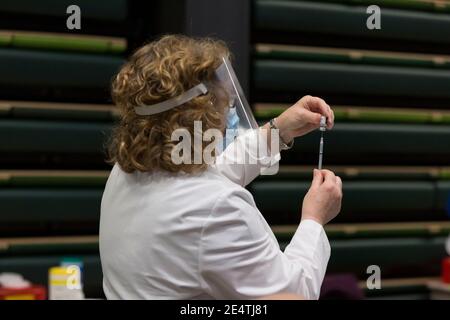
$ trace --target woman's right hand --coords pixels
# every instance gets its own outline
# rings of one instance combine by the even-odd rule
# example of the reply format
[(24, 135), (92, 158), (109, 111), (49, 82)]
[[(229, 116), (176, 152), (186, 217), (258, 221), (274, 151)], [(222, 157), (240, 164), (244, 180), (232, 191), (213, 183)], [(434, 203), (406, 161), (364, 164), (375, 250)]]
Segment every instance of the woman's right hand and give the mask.
[(314, 175), (311, 187), (305, 197), (303, 202), (302, 215), (302, 220), (313, 220), (322, 225), (325, 225), (337, 216), (341, 209), (341, 203), (343, 194), (342, 191), (342, 180), (332, 172), (328, 170), (314, 170)]

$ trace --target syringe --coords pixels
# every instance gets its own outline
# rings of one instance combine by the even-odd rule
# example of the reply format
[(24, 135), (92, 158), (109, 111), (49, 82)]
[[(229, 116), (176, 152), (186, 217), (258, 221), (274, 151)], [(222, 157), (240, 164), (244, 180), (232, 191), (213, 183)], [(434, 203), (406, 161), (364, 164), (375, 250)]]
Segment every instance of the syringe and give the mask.
[(321, 170), (322, 170), (323, 157), (324, 137), (324, 133), (326, 130), (326, 117), (324, 116), (321, 117), (320, 126), (321, 136), (320, 140), (319, 153), (319, 158), (318, 169)]

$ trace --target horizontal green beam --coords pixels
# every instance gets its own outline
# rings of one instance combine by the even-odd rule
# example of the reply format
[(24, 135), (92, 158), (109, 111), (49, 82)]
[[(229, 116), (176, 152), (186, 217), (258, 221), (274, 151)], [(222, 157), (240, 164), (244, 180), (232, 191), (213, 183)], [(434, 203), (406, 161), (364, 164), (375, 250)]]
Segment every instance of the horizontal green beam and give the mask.
[[(64, 255), (73, 255), (94, 254), (98, 254), (98, 241), (91, 241), (93, 242), (81, 243), (58, 243), (54, 242), (50, 243), (24, 244), (16, 244), (12, 245), (5, 249), (0, 247), (0, 257), (11, 256), (41, 255), (53, 255), (57, 254)], [(0, 243), (1, 245), (1, 238)]]
[[(443, 221), (447, 219), (446, 209), (448, 198), (450, 194), (450, 182), (414, 181), (343, 181), (344, 199), (341, 212), (335, 222), (369, 222), (392, 221)], [(251, 184), (249, 188), (253, 195), (258, 207), (271, 224), (292, 224), (300, 219), (301, 201), (310, 187), (310, 181), (258, 181)]]
[[(347, 107), (333, 106), (336, 122), (355, 122), (378, 123), (435, 124), (450, 124), (450, 112), (441, 110), (408, 109), (368, 107)], [(255, 116), (260, 119), (268, 119), (276, 117), (286, 110), (290, 105), (262, 104), (256, 104), (254, 107)]]
[(59, 176), (50, 175), (48, 176), (43, 175), (37, 176), (13, 176), (7, 179), (3, 179), (0, 175), (0, 188), (10, 187), (14, 188), (15, 187), (104, 187), (106, 183), (107, 177), (109, 175), (101, 176), (83, 176), (81, 173), (80, 176), (67, 175), (67, 177), (63, 174)]
[[(339, 164), (352, 165), (364, 164), (369, 165), (411, 165), (415, 166), (422, 165), (441, 165), (445, 166), (449, 163), (450, 151), (448, 144), (450, 137), (450, 126), (422, 125), (404, 124), (400, 125), (396, 124), (343, 123), (339, 122), (331, 131), (325, 133), (324, 162), (326, 167)], [(294, 147), (283, 155), (283, 164), (317, 164), (320, 133), (316, 131), (305, 136), (297, 138)]]
[(332, 241), (331, 245), (333, 254), (332, 255), (329, 264), (328, 272), (353, 272), (361, 276), (367, 276), (367, 267), (371, 265), (377, 265), (381, 268), (382, 272), (385, 277), (404, 276), (412, 275), (417, 276), (438, 276), (440, 273), (440, 266), (442, 259), (446, 257), (445, 244), (447, 237), (439, 237), (437, 238), (409, 238), (393, 239), (341, 240)]
[[(33, 51), (0, 48), (0, 73), (2, 76), (0, 79), (0, 85), (7, 87), (35, 88), (48, 87), (54, 88), (95, 89), (108, 90), (111, 80), (122, 64), (124, 60), (118, 57), (94, 54), (68, 53)], [(89, 76), (86, 76), (86, 70), (89, 70)]]
[(450, 2), (443, 1), (427, 0), (319, 0), (325, 2), (337, 3), (353, 5), (359, 5), (367, 7), (371, 5), (377, 5), (381, 7), (396, 8), (408, 10), (414, 10), (435, 12), (442, 13), (450, 12)]
[(100, 121), (113, 121), (117, 120), (119, 111), (118, 108), (112, 105), (84, 104), (73, 104), (65, 103), (43, 102), (15, 101), (0, 101), (0, 117), (23, 119), (21, 118), (34, 119), (57, 120), (68, 120), (75, 121), (79, 120)]
[(450, 68), (450, 56), (443, 55), (421, 54), (416, 54), (401, 52), (391, 52), (350, 49), (315, 47), (263, 44), (257, 44), (255, 50), (254, 55), (257, 59), (261, 59), (302, 61), (323, 62), (333, 62), (353, 64), (377, 65), (381, 66), (385, 65), (428, 68), (441, 68), (446, 69)]
[(34, 223), (43, 225), (56, 223), (78, 223), (76, 222), (98, 223), (100, 215), (100, 205), (103, 192), (103, 188), (98, 188), (46, 188), (30, 189), (26, 188), (12, 189), (0, 189), (0, 220), (3, 228), (7, 225), (29, 224)]
[(35, 49), (44, 50), (67, 51), (71, 51), (104, 54), (119, 54), (124, 52), (127, 47), (126, 40), (120, 39), (103, 37), (83, 36), (77, 36), (60, 34), (44, 33), (8, 32), (0, 32), (0, 46), (17, 48), (22, 49)]
[(254, 27), (260, 31), (301, 32), (351, 37), (363, 37), (369, 39), (384, 39), (444, 44), (450, 42), (450, 38), (446, 35), (450, 34), (450, 15), (440, 14), (433, 14), (428, 12), (406, 11), (384, 8), (382, 10), (382, 29), (374, 31), (368, 29), (366, 25), (367, 18), (366, 7), (350, 6), (343, 4), (312, 2), (301, 1), (261, 0), (255, 2), (254, 11)]
[(105, 152), (105, 144), (109, 136), (112, 125), (107, 123), (99, 122), (40, 121), (24, 120), (4, 120), (0, 119), (0, 152), (44, 152), (67, 153), (91, 153), (100, 154)]
[(256, 90), (272, 92), (317, 92), (335, 94), (396, 96), (442, 98), (450, 98), (450, 92), (448, 88), (450, 84), (450, 70), (442, 70), (414, 68), (370, 66), (366, 65), (349, 65), (337, 63), (326, 63), (271, 60), (255, 60), (254, 65), (254, 82)]
[[(336, 273), (352, 273), (361, 279), (367, 279), (367, 267), (373, 265), (378, 265), (381, 269), (383, 279), (401, 277), (438, 277), (440, 273), (441, 260), (447, 256), (445, 248), (445, 244), (447, 237), (427, 237), (425, 238), (393, 238), (332, 240), (330, 244), (332, 254), (328, 265), (327, 272), (331, 274)], [(281, 248), (285, 248), (288, 242), (279, 244)]]
[[(324, 227), (325, 228), (328, 238), (337, 240), (342, 239), (392, 238), (419, 237), (425, 238), (434, 237), (444, 237), (450, 234), (450, 223), (446, 222), (420, 222), (416, 223), (381, 223), (349, 224), (336, 224), (332, 223)], [(272, 226), (272, 229), (275, 235), (280, 242), (289, 242), (292, 238), (297, 229), (298, 225), (291, 225), (289, 226)]]
[[(391, 180), (392, 181), (423, 181), (450, 180), (450, 169), (447, 167), (400, 167), (354, 166), (329, 166), (328, 169), (334, 172), (346, 181), (362, 180), (377, 181)], [(312, 178), (313, 166), (282, 165), (276, 175), (263, 175), (258, 177), (256, 181), (298, 181), (304, 180), (308, 181)]]

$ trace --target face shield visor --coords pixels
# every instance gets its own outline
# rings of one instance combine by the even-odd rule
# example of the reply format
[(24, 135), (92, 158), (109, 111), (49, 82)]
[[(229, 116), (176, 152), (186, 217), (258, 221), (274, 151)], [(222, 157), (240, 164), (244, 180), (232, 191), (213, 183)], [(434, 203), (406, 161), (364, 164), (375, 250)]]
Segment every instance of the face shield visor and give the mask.
[[(256, 129), (259, 127), (257, 123), (250, 107), (246, 99), (244, 92), (230, 63), (227, 58), (223, 58), (223, 62), (215, 72), (215, 78), (218, 84), (227, 94), (229, 103), (229, 112), (227, 120), (227, 128), (237, 130), (239, 134), (244, 134), (247, 130)], [(233, 118), (239, 120), (233, 122)]]
[[(257, 132), (259, 127), (244, 94), (243, 90), (228, 59), (223, 56), (222, 63), (215, 71), (211, 80), (205, 81), (186, 91), (180, 95), (171, 99), (153, 105), (141, 106), (135, 107), (135, 111), (138, 115), (145, 116), (153, 115), (165, 112), (182, 105), (193, 99), (209, 92), (213, 92), (215, 97), (220, 100), (221, 103), (225, 102), (227, 109), (225, 113), (226, 117), (226, 129), (222, 138), (216, 145), (216, 155), (220, 155), (234, 140), (241, 136), (244, 136), (242, 140), (248, 136), (257, 136)], [(244, 146), (246, 153), (250, 158), (249, 162), (255, 162), (267, 157), (262, 156), (260, 151), (251, 151), (255, 145), (258, 150), (267, 149), (260, 146), (267, 146), (267, 139), (263, 141), (258, 141), (255, 143), (248, 143)], [(227, 151), (227, 156), (234, 154)], [(263, 153), (267, 156), (267, 150)]]
[(138, 115), (145, 116), (153, 115), (168, 111), (174, 108), (182, 105), (199, 96), (212, 91), (222, 99), (226, 100), (228, 108), (226, 112), (226, 130), (223, 140), (225, 146), (218, 146), (219, 151), (223, 149), (238, 136), (245, 134), (248, 130), (255, 129), (259, 127), (244, 94), (243, 90), (228, 59), (223, 56), (221, 65), (216, 69), (212, 80), (203, 82), (174, 98), (152, 105), (135, 107), (135, 111)]

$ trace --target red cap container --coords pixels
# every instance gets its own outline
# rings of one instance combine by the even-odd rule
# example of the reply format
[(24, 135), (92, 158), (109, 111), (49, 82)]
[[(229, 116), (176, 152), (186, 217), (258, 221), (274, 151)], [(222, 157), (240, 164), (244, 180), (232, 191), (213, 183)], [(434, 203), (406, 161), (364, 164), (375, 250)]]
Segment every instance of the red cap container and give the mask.
[(450, 257), (444, 259), (442, 263), (442, 282), (447, 283), (445, 284), (450, 284)]
[(0, 300), (46, 300), (46, 288), (42, 286), (30, 286), (30, 287), (19, 289), (0, 287)]

